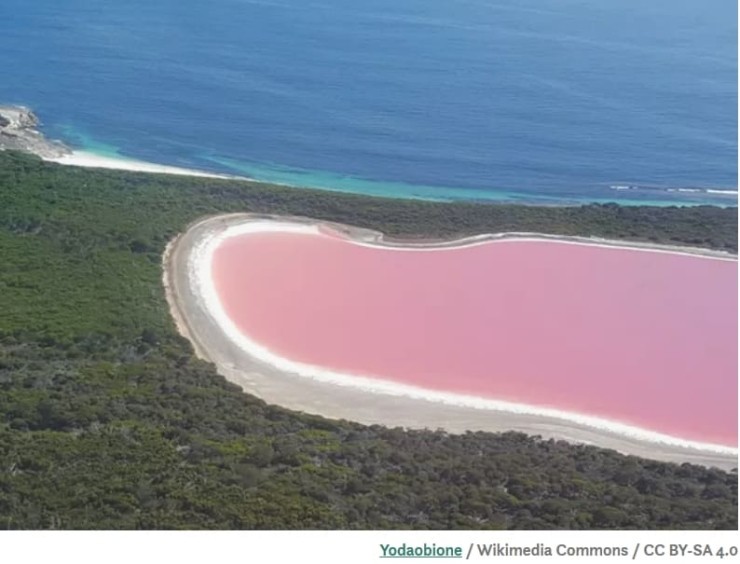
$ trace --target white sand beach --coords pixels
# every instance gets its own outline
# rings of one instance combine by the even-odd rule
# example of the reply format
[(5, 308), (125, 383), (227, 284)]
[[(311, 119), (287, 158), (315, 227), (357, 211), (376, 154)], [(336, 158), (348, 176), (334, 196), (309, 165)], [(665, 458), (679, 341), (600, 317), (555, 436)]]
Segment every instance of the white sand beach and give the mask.
[(46, 158), (45, 160), (65, 165), (93, 168), (111, 169), (174, 175), (225, 179), (244, 178), (240, 177), (206, 172), (193, 169), (162, 165), (124, 158), (102, 156), (87, 152), (75, 150), (71, 153), (60, 157)]

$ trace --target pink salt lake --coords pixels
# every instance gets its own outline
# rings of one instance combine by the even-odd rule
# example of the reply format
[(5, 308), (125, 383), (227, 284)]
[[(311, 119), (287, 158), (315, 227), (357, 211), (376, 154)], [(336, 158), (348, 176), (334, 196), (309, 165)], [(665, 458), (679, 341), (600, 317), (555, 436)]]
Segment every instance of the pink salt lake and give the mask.
[(228, 237), (215, 251), (212, 264), (214, 282), (224, 310), (244, 335), (289, 360), (428, 389), (528, 404), (599, 417), (690, 440), (737, 446), (737, 331), (737, 262), (683, 255), (540, 241), (507, 241), (439, 250), (397, 250), (357, 245), (337, 235), (264, 232)]

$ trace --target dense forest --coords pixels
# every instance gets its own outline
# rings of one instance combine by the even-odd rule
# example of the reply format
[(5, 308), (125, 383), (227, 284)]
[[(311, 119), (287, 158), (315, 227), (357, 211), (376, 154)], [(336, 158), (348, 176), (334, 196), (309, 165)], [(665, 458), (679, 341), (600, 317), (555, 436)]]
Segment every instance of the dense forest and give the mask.
[(737, 474), (697, 466), (660, 463), (622, 455), (612, 451), (512, 433), (451, 435), (437, 430), (411, 431), (333, 421), (283, 410), (248, 395), (216, 374), (214, 367), (195, 358), (188, 342), (178, 335), (169, 316), (161, 283), (161, 254), (167, 242), (196, 218), (220, 212), (247, 211), (305, 215), (378, 229), (396, 237), (445, 237), (506, 230), (523, 230), (689, 244), (735, 251), (737, 247), (737, 210), (710, 207), (666, 208), (593, 205), (578, 207), (535, 207), (481, 204), (449, 204), (371, 198), (242, 182), (71, 168), (45, 163), (29, 155), (0, 151), (0, 529), (159, 528), (514, 528), (688, 528), (737, 529)]

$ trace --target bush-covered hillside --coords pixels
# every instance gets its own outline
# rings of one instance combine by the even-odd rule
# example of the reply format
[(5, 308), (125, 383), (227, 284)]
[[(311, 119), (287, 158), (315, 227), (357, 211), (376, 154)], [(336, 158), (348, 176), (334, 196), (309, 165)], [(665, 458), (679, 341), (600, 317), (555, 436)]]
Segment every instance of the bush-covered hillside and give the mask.
[(0, 528), (737, 528), (737, 474), (717, 470), (652, 462), (599, 449), (513, 434), (470, 433), (464, 436), (363, 426), (289, 412), (244, 394), (194, 357), (188, 343), (177, 335), (168, 313), (161, 284), (161, 254), (167, 241), (197, 217), (224, 211), (252, 211), (307, 215), (379, 229), (399, 237), (441, 237), (505, 230), (526, 230), (686, 243), (735, 250), (737, 242), (737, 211), (714, 208), (625, 208), (611, 205), (568, 208), (449, 204), (385, 200), (236, 182), (78, 169), (46, 164), (32, 156), (0, 152)]

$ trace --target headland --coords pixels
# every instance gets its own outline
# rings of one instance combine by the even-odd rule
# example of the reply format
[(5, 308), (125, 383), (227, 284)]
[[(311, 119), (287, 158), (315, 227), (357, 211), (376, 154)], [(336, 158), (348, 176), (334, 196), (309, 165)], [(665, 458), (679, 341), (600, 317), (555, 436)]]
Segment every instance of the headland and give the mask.
[(37, 129), (40, 123), (39, 119), (29, 108), (22, 106), (0, 106), (0, 150), (16, 150), (35, 154), (46, 160), (54, 160), (66, 157), (70, 157), (73, 153), (72, 149), (59, 141), (49, 140)]
[(103, 156), (85, 151), (75, 150), (61, 141), (48, 139), (38, 129), (41, 122), (31, 109), (24, 106), (0, 106), (0, 150), (14, 150), (34, 154), (45, 160), (59, 164), (90, 168), (123, 170), (161, 174), (167, 174), (211, 178), (234, 179), (238, 177), (186, 168), (150, 163), (124, 157)]

